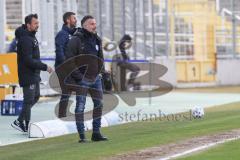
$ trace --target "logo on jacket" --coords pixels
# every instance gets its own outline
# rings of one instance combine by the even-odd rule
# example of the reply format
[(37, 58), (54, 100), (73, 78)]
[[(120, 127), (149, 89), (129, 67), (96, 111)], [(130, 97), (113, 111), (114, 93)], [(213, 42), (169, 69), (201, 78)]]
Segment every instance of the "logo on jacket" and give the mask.
[(36, 38), (34, 41), (34, 47), (37, 47), (38, 46), (38, 42)]
[(73, 35), (69, 34), (69, 40), (73, 37), (71, 36)]
[(99, 47), (100, 46), (96, 45), (96, 50), (99, 51)]

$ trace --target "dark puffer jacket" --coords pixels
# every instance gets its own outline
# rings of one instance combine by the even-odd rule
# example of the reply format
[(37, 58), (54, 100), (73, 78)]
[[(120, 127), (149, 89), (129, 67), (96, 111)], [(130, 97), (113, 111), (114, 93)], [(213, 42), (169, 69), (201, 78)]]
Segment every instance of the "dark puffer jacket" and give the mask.
[(39, 83), (41, 80), (40, 75), (40, 71), (46, 71), (47, 69), (47, 65), (41, 62), (40, 57), (39, 45), (37, 40), (35, 36), (36, 32), (30, 32), (27, 30), (25, 25), (23, 25), (15, 30), (15, 35), (18, 42), (17, 45), (17, 56), (18, 70), (18, 74), (19, 82), (20, 86), (28, 86), (32, 84)]
[[(71, 68), (75, 68), (75, 71), (71, 73), (71, 77), (76, 81), (81, 81), (83, 77), (89, 80), (94, 80), (96, 75), (100, 73), (104, 73), (105, 71), (104, 64), (104, 60), (102, 48), (102, 41), (100, 37), (96, 34), (91, 33), (86, 30), (82, 28), (78, 28), (71, 39), (70, 39), (68, 44), (67, 46), (66, 55), (67, 59), (71, 58), (76, 57), (75, 59), (76, 63), (75, 66), (71, 66)], [(78, 56), (84, 56), (84, 55), (88, 56), (85, 62), (85, 64), (90, 64), (88, 67), (84, 66), (85, 67), (82, 66), (80, 67), (77, 62), (83, 58)], [(85, 72), (87, 68), (88, 72)]]

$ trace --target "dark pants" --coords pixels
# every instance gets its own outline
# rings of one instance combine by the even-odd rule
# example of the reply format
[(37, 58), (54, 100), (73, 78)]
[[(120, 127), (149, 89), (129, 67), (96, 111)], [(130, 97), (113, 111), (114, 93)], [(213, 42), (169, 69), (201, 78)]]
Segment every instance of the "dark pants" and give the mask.
[(59, 107), (58, 118), (62, 118), (67, 116), (66, 114), (67, 112), (68, 104), (71, 93), (71, 92), (64, 88), (67, 88), (65, 87), (61, 87), (62, 93), (59, 104)]
[[(61, 97), (59, 103), (58, 114), (58, 118), (63, 118), (67, 116), (67, 112), (69, 100), (70, 97), (72, 92), (68, 89), (64, 83), (59, 80), (61, 89)], [(56, 73), (59, 79), (62, 79), (60, 78), (64, 75), (61, 74), (65, 73), (58, 69), (58, 67), (64, 62), (58, 63), (60, 62), (55, 62), (55, 65)]]
[(31, 109), (35, 103), (39, 100), (40, 94), (40, 90), (39, 83), (35, 83), (37, 84), (31, 84), (33, 85), (23, 87), (23, 107), (21, 112), (18, 118), (19, 121), (23, 121), (24, 120), (29, 122), (31, 118)]

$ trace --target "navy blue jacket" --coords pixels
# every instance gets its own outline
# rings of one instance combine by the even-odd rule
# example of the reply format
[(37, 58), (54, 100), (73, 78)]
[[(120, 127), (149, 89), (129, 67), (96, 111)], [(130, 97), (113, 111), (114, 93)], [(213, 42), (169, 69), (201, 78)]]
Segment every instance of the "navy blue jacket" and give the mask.
[(17, 53), (18, 73), (19, 83), (21, 87), (32, 85), (30, 84), (35, 84), (40, 82), (40, 70), (46, 71), (47, 69), (47, 65), (41, 62), (40, 58), (40, 54), (38, 42), (35, 36), (36, 32), (30, 32), (27, 30), (25, 25), (22, 25), (22, 26), (16, 29), (15, 34), (18, 42), (17, 45)]
[(65, 58), (65, 53), (68, 41), (72, 38), (71, 37), (75, 31), (75, 29), (72, 29), (68, 27), (65, 25), (63, 25), (62, 28), (57, 34), (55, 38), (55, 46), (56, 50), (55, 51), (56, 55), (55, 62), (55, 67), (59, 66), (61, 64), (65, 61), (66, 57)]

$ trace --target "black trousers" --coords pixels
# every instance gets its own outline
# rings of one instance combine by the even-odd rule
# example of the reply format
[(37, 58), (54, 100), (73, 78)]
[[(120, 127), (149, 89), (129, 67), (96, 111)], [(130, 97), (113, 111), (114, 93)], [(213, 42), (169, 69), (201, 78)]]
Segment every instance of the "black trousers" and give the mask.
[(67, 116), (66, 114), (67, 112), (69, 100), (70, 97), (72, 92), (70, 91), (65, 87), (63, 87), (61, 86), (62, 93), (59, 104), (58, 118), (62, 118)]
[(39, 83), (35, 83), (37, 84), (33, 84), (28, 86), (23, 87), (23, 107), (21, 112), (18, 118), (19, 121), (24, 121), (22, 120), (29, 121), (30, 121), (31, 117), (31, 109), (34, 105), (35, 104), (37, 103), (40, 97), (40, 88)]

